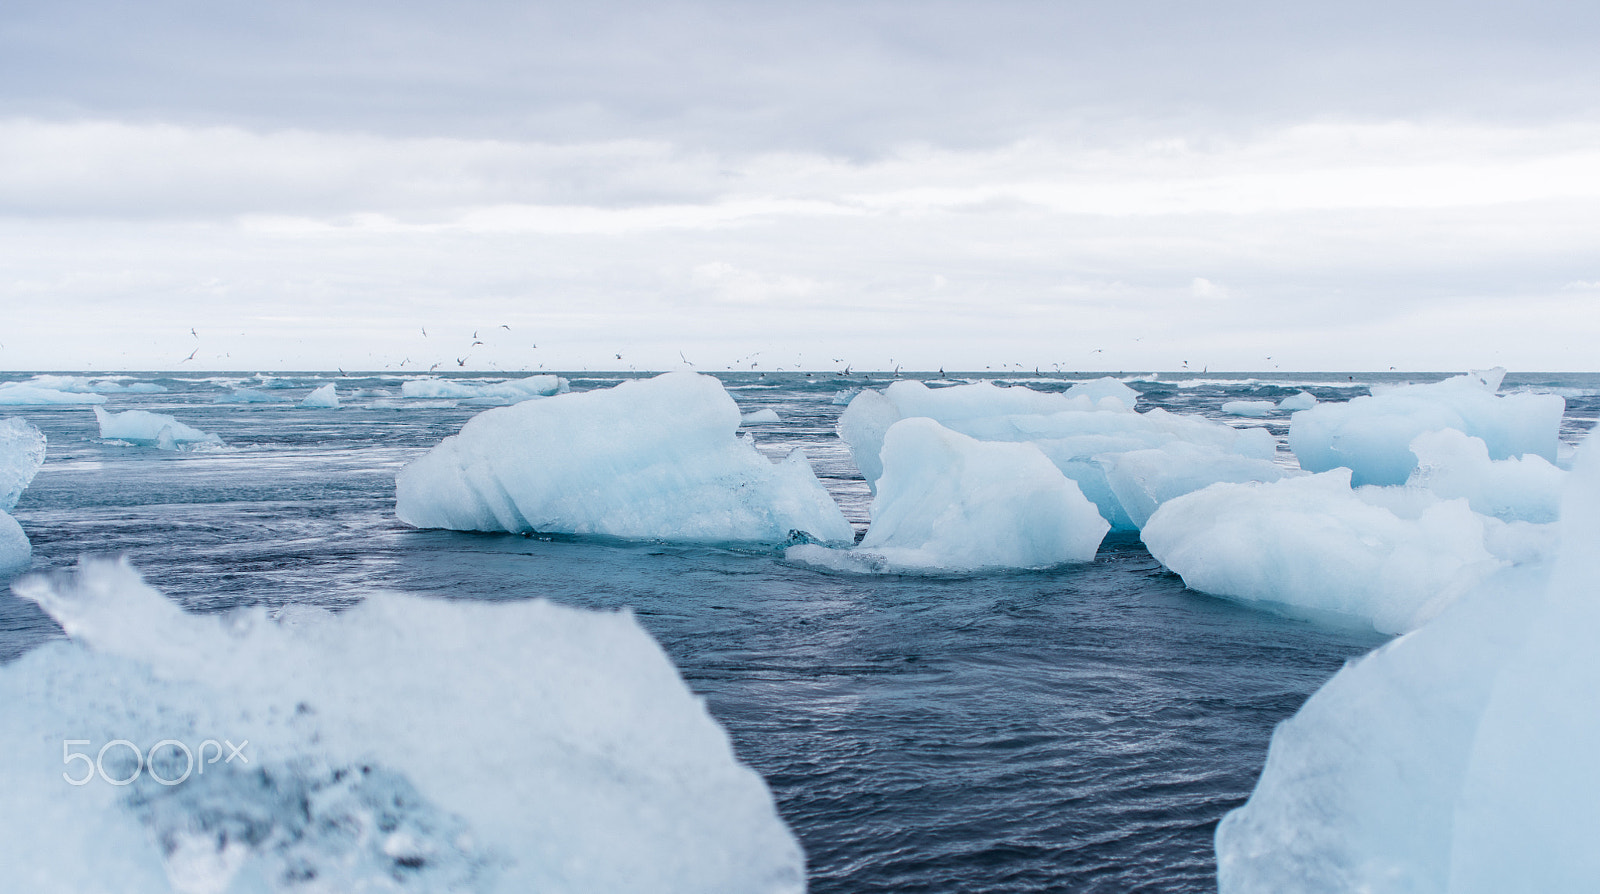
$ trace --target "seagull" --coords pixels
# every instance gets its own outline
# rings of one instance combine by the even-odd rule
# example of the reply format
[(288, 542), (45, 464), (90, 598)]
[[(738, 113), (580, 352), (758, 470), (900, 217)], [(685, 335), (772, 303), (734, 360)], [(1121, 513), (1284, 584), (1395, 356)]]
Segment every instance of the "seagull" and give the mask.
[(686, 364), (690, 366), (695, 366), (692, 362), (688, 361), (686, 357), (680, 349), (680, 359)]
[(425, 327), (421, 327), (421, 332), (423, 336), (423, 337), (427, 337), (427, 333)]
[(464, 367), (465, 363), (465, 358), (457, 358), (456, 362), (457, 362), (459, 367)]
[(188, 362), (194, 359), (197, 353), (198, 349), (196, 349), (187, 357), (179, 363)]
[(615, 359), (619, 360), (623, 359), (621, 354), (620, 353), (616, 353), (615, 355)]
[(505, 324), (502, 324), (498, 327), (501, 328), (506, 329), (508, 332), (512, 328)]
[(473, 347), (486, 344), (480, 340), (475, 340), (472, 344)]
[(440, 363), (435, 362), (428, 370), (430, 373), (434, 371), (439, 367)]
[(479, 336), (478, 337), (478, 332), (475, 330), (472, 336), (473, 339), (477, 339)]
[(195, 337), (195, 338), (199, 338), (194, 328), (192, 326), (191, 331), (191, 335)]

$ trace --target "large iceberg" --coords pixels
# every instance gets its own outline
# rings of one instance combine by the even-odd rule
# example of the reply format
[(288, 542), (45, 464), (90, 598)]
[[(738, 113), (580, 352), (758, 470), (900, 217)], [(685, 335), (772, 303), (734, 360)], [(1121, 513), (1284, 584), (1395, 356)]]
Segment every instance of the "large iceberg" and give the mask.
[(881, 455), (884, 469), (871, 510), (871, 524), (859, 547), (841, 551), (808, 544), (788, 548), (787, 560), (834, 569), (861, 572), (964, 572), (1000, 568), (1034, 568), (1092, 560), (1109, 526), (1072, 480), (1068, 479), (1032, 444), (983, 442), (952, 431), (928, 418), (899, 420), (887, 431)]
[(902, 418), (928, 417), (955, 431), (985, 441), (1033, 442), (1067, 477), (1075, 481), (1115, 530), (1136, 530), (1137, 524), (1115, 495), (1105, 472), (1109, 461), (1115, 454), (1161, 447), (1172, 442), (1186, 442), (1241, 456), (1270, 460), (1276, 453), (1276, 441), (1262, 428), (1238, 429), (1198, 417), (1173, 414), (1160, 409), (1137, 413), (1105, 384), (1095, 384), (1078, 395), (1036, 392), (1023, 387), (1001, 388), (987, 382), (934, 389), (915, 381), (896, 382), (883, 391), (862, 391), (842, 413), (837, 428), (868, 483), (875, 490), (883, 468), (879, 456), (887, 429)]
[(1272, 461), (1255, 456), (1245, 456), (1212, 446), (1175, 440), (1160, 447), (1111, 454), (1101, 461), (1111, 491), (1135, 527), (1143, 528), (1157, 508), (1168, 500), (1206, 487), (1215, 483), (1274, 482), (1294, 473)]
[(1506, 564), (1486, 548), (1485, 520), (1470, 509), (1465, 500), (1439, 500), (1428, 492), (1390, 493), (1390, 489), (1351, 489), (1349, 469), (1266, 483), (1218, 484), (1167, 501), (1150, 518), (1140, 534), (1153, 556), (1195, 590), (1245, 601), (1265, 603), (1307, 614), (1342, 616), (1367, 622), (1380, 632), (1399, 633), (1417, 628), (1461, 594)]
[(1400, 485), (1404, 483), (1418, 464), (1410, 445), (1419, 434), (1450, 428), (1483, 440), (1493, 460), (1533, 455), (1555, 462), (1559, 428), (1566, 402), (1558, 395), (1524, 393), (1496, 394), (1506, 370), (1498, 368), (1427, 384), (1373, 390), (1373, 394), (1338, 403), (1326, 403), (1292, 414), (1288, 443), (1304, 469), (1318, 473), (1342, 466), (1352, 469), (1354, 484)]
[(630, 614), (582, 611), (542, 601), (443, 600), (378, 593), (342, 614), (291, 605), (273, 617), (257, 607), (222, 616), (189, 615), (145, 584), (125, 562), (96, 561), (59, 576), (24, 578), (14, 589), (49, 612), (68, 634), (0, 668), (0, 751), (14, 757), (0, 768), (7, 817), (0, 852), (8, 887), (37, 894), (145, 891), (335, 894), (354, 891), (497, 892), (801, 892), (804, 887), (803, 857), (759, 775), (736, 761), (727, 736)]
[(1372, 891), (1469, 894), (1592, 890), (1600, 873), (1600, 853), (1593, 841), (1600, 824), (1599, 713), (1592, 706), (1600, 674), (1594, 643), (1600, 638), (1600, 604), (1594, 582), (1600, 579), (1600, 440), (1591, 434), (1569, 479), (1561, 511), (1561, 549), (1552, 571), (1524, 568), (1501, 573), (1427, 625), (1347, 666), (1275, 732), (1264, 771), (1248, 803), (1223, 819), (1216, 837), (1220, 888), (1224, 893)]
[(602, 390), (567, 394), (485, 411), (400, 472), (397, 481), (397, 516), (416, 527), (463, 530), (564, 533), (697, 542), (785, 542), (798, 532), (821, 542), (852, 543), (854, 532), (799, 450), (773, 464), (737, 433), (742, 420), (738, 407), (716, 378), (688, 372), (675, 372)]
[(45, 459), (46, 438), (37, 428), (20, 418), (13, 417), (0, 420), (0, 580), (4, 580), (27, 568), (31, 559), (31, 544), (20, 526), (9, 513), (16, 505), (21, 494), (32, 481)]
[(1409, 484), (1426, 488), (1443, 498), (1466, 498), (1475, 512), (1509, 521), (1548, 523), (1556, 520), (1566, 473), (1541, 456), (1531, 454), (1520, 458), (1492, 460), (1485, 441), (1451, 429), (1420, 434), (1411, 442), (1410, 450), (1418, 459), (1418, 465), (1409, 478)]
[(552, 396), (570, 391), (568, 380), (554, 375), (542, 374), (494, 382), (470, 381), (440, 378), (413, 379), (404, 382), (401, 388), (402, 396), (409, 398), (437, 398), (458, 399), (490, 404), (513, 404), (533, 398)]
[(222, 445), (220, 436), (196, 429), (168, 415), (141, 410), (131, 410), (113, 414), (95, 406), (101, 439), (118, 440), (141, 446), (153, 446), (163, 449), (176, 449), (180, 446), (197, 444)]

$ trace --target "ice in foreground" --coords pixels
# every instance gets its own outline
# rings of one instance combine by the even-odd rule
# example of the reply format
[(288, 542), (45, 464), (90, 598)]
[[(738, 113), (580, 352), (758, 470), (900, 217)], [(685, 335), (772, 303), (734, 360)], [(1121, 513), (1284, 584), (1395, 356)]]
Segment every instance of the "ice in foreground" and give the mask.
[(1549, 575), (1522, 568), (1497, 576), (1428, 625), (1347, 666), (1277, 730), (1261, 777), (1248, 803), (1225, 818), (1216, 833), (1220, 889), (1226, 893), (1393, 891), (1465, 894), (1591, 890), (1600, 874), (1600, 850), (1593, 846), (1600, 820), (1600, 713), (1594, 709), (1594, 693), (1600, 690), (1600, 662), (1594, 644), (1600, 636), (1600, 442), (1592, 434), (1579, 454), (1561, 506), (1561, 551)]
[(886, 433), (881, 457), (884, 471), (872, 507), (872, 523), (858, 548), (841, 550), (806, 544), (787, 549), (787, 560), (838, 570), (864, 572), (963, 572), (1002, 568), (1037, 568), (1072, 562), (1091, 562), (1109, 526), (1092, 503), (1033, 444), (984, 442), (953, 432), (928, 418), (910, 418), (895, 423)]
[(411, 526), (460, 530), (590, 534), (625, 538), (722, 543), (781, 543), (800, 531), (821, 542), (851, 543), (854, 532), (799, 450), (778, 464), (769, 461), (737, 433), (741, 423), (740, 410), (715, 377), (678, 371), (597, 391), (564, 394), (483, 412), (401, 472), (397, 480), (397, 516)]
[(46, 450), (46, 438), (37, 428), (20, 418), (13, 417), (0, 420), (0, 581), (4, 581), (28, 567), (31, 559), (31, 545), (21, 527), (8, 512), (15, 507), (20, 496), (31, 482), (44, 461)]
[[(355, 891), (476, 892), (800, 892), (804, 886), (803, 858), (759, 776), (736, 761), (727, 737), (630, 614), (589, 612), (536, 601), (450, 601), (377, 593), (344, 614), (290, 607), (273, 620), (258, 608), (223, 616), (188, 615), (145, 584), (125, 562), (91, 561), (62, 576), (24, 578), (15, 589), (50, 612), (71, 638), (46, 644), (0, 670), (0, 749), (12, 757), (0, 771), (7, 821), (0, 848), (7, 883), (32, 894), (126, 892), (346, 894)], [(141, 767), (133, 749), (157, 755)]]
[(1384, 389), (1343, 403), (1322, 403), (1292, 415), (1289, 444), (1304, 469), (1318, 473), (1342, 466), (1354, 470), (1354, 484), (1403, 485), (1418, 463), (1409, 446), (1419, 434), (1451, 428), (1483, 440), (1493, 460), (1533, 454), (1553, 463), (1556, 459), (1559, 427), (1566, 403), (1560, 396), (1547, 394), (1496, 394), (1506, 370), (1498, 368), (1427, 384)]
[(201, 444), (222, 445), (222, 440), (217, 435), (201, 431), (179, 421), (172, 416), (140, 410), (130, 410), (119, 413), (111, 413), (95, 406), (94, 411), (97, 418), (102, 439), (123, 441), (140, 446), (154, 446), (160, 449), (171, 450), (187, 444)]

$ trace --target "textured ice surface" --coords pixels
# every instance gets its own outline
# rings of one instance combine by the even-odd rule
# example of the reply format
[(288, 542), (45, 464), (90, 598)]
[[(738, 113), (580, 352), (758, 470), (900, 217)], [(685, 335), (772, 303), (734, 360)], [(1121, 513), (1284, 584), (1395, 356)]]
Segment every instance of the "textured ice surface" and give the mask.
[(301, 406), (309, 408), (324, 408), (331, 409), (340, 407), (340, 400), (334, 383), (329, 383), (315, 389), (301, 401)]
[(59, 405), (96, 404), (105, 403), (106, 397), (96, 393), (59, 390), (26, 383), (0, 383), (0, 405)]
[[(1440, 501), (1426, 490), (1397, 494), (1351, 490), (1349, 470), (1339, 470), (1269, 483), (1219, 484), (1165, 502), (1150, 518), (1141, 535), (1153, 556), (1195, 590), (1245, 601), (1267, 603), (1317, 615), (1328, 613), (1366, 621), (1382, 633), (1401, 633), (1417, 627), (1484, 578), (1505, 565), (1485, 547), (1485, 521), (1462, 500)], [(1387, 498), (1391, 505), (1373, 505)]]
[(397, 516), (413, 526), (462, 530), (566, 533), (696, 542), (783, 542), (798, 530), (819, 541), (851, 543), (854, 532), (799, 450), (778, 464), (769, 461), (736, 434), (742, 420), (737, 406), (716, 378), (680, 371), (591, 392), (573, 393), (486, 411), (401, 472), (397, 481)]
[(1280, 411), (1295, 411), (1309, 409), (1317, 405), (1318, 401), (1315, 396), (1306, 391), (1301, 391), (1279, 401), (1277, 406)]
[(1548, 523), (1556, 520), (1566, 473), (1538, 455), (1492, 461), (1485, 442), (1452, 429), (1418, 435), (1410, 444), (1411, 451), (1418, 459), (1418, 465), (1407, 483), (1426, 488), (1443, 498), (1466, 498), (1474, 511), (1509, 521), (1518, 520), (1536, 523)]
[(1245, 456), (1271, 460), (1276, 450), (1275, 440), (1264, 428), (1237, 429), (1198, 417), (1173, 414), (1159, 409), (1134, 413), (1117, 395), (1094, 396), (1094, 392), (1075, 396), (1037, 392), (1021, 387), (999, 388), (987, 382), (931, 390), (918, 381), (897, 382), (882, 392), (862, 391), (841, 415), (838, 430), (870, 486), (875, 487), (882, 468), (878, 456), (888, 427), (901, 419), (921, 416), (934, 419), (949, 428), (984, 441), (1033, 442), (1065, 475), (1075, 481), (1115, 530), (1134, 530), (1138, 526), (1114, 494), (1106, 476), (1106, 464), (1113, 455), (1183, 441)]
[(1418, 434), (1450, 428), (1482, 439), (1494, 460), (1534, 454), (1554, 463), (1557, 457), (1557, 436), (1566, 401), (1557, 395), (1523, 393), (1495, 394), (1506, 371), (1496, 368), (1429, 384), (1389, 388), (1342, 403), (1325, 403), (1293, 414), (1288, 442), (1304, 469), (1319, 472), (1342, 466), (1354, 470), (1354, 484), (1403, 485), (1418, 463), (1409, 446)]
[(123, 441), (142, 446), (153, 446), (163, 449), (175, 449), (180, 445), (201, 443), (219, 445), (223, 442), (217, 435), (204, 432), (187, 425), (168, 415), (139, 410), (111, 413), (95, 406), (94, 411), (97, 418), (102, 439)]
[(1129, 409), (1135, 408), (1140, 394), (1121, 380), (1111, 377), (1103, 377), (1098, 379), (1074, 384), (1065, 393), (1068, 398), (1085, 397), (1097, 403), (1105, 398), (1114, 398)]
[(1235, 400), (1224, 402), (1221, 406), (1221, 411), (1227, 414), (1245, 417), (1263, 417), (1276, 414), (1279, 410), (1278, 404), (1268, 400)]
[(1286, 470), (1272, 461), (1255, 456), (1244, 456), (1211, 446), (1182, 441), (1173, 441), (1160, 447), (1112, 454), (1101, 461), (1110, 489), (1135, 527), (1142, 528), (1157, 508), (1166, 501), (1220, 482), (1278, 481), (1287, 474)]
[(871, 524), (859, 547), (840, 551), (810, 544), (790, 547), (785, 556), (790, 560), (840, 570), (863, 572), (963, 572), (1000, 568), (1034, 568), (1092, 560), (1109, 526), (1091, 502), (1033, 444), (982, 442), (952, 431), (928, 418), (910, 418), (897, 422), (887, 431), (881, 456), (885, 468), (871, 510)]
[(1222, 892), (1339, 892), (1360, 890), (1471, 894), (1591, 890), (1600, 874), (1600, 850), (1593, 846), (1600, 819), (1599, 713), (1592, 706), (1600, 675), (1595, 646), (1600, 627), (1600, 442), (1591, 436), (1579, 455), (1561, 505), (1561, 551), (1549, 575), (1523, 568), (1495, 577), (1424, 627), (1347, 666), (1276, 731), (1264, 771), (1248, 804), (1225, 817), (1216, 836)]
[[(803, 860), (759, 776), (736, 761), (727, 738), (658, 647), (629, 615), (591, 612), (535, 601), (434, 600), (378, 593), (341, 615), (310, 608), (285, 609), (275, 621), (256, 609), (225, 616), (190, 616), (143, 583), (126, 563), (101, 561), (61, 576), (24, 578), (15, 589), (44, 607), (72, 637), (42, 646), (0, 670), (0, 748), (14, 757), (0, 771), (8, 821), (0, 845), (7, 886), (35, 894), (145, 891), (430, 892), (801, 891)], [(186, 766), (181, 751), (169, 745), (125, 788), (96, 779), (74, 788), (62, 776), (82, 777), (80, 764), (63, 764), (63, 748), (93, 756), (117, 738), (143, 750), (166, 738), (196, 750), (207, 739), (247, 744), (243, 761), (205, 763), (179, 785), (161, 785), (152, 778), (178, 779)], [(127, 778), (140, 769), (126, 746), (116, 746), (102, 762), (111, 779)]]
[(46, 438), (37, 428), (19, 417), (0, 419), (0, 581), (6, 580), (28, 567), (31, 560), (31, 546), (21, 526), (8, 514), (45, 460)]
[(444, 398), (496, 404), (512, 404), (533, 398), (565, 393), (570, 390), (567, 379), (552, 375), (534, 375), (521, 378), (494, 382), (471, 381), (435, 378), (408, 380), (402, 384), (402, 396), (410, 398)]

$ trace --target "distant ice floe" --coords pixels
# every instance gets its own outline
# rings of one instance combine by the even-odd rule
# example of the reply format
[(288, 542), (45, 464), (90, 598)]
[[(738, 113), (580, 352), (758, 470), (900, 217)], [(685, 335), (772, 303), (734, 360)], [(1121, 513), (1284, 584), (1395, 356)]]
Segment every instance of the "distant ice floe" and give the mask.
[(300, 406), (307, 408), (335, 409), (340, 407), (340, 399), (334, 383), (329, 383), (315, 389), (301, 401)]
[(1309, 392), (1303, 390), (1295, 394), (1278, 401), (1277, 406), (1278, 410), (1288, 412), (1311, 409), (1317, 405), (1318, 401), (1316, 397)]
[(1223, 819), (1216, 837), (1220, 890), (1226, 894), (1281, 892), (1409, 891), (1466, 894), (1591, 890), (1600, 874), (1600, 850), (1594, 847), (1595, 830), (1600, 829), (1599, 714), (1592, 707), (1600, 686), (1600, 598), (1600, 438), (1590, 434), (1565, 485), (1560, 522), (1560, 551), (1551, 568), (1521, 567), (1495, 575), (1425, 626), (1346, 666), (1275, 732), (1264, 771), (1249, 801)]
[(758, 424), (776, 424), (782, 421), (778, 413), (770, 408), (765, 408), (747, 414), (743, 414), (741, 422), (745, 425)]
[(571, 387), (566, 379), (552, 375), (534, 375), (521, 378), (489, 382), (442, 378), (411, 379), (402, 383), (402, 396), (409, 398), (455, 399), (487, 405), (507, 405), (539, 397), (546, 397), (569, 392)]
[(291, 398), (284, 395), (270, 393), (262, 390), (244, 387), (234, 387), (227, 393), (215, 397), (215, 402), (225, 404), (240, 404), (283, 403)]
[(1352, 469), (1354, 484), (1400, 485), (1404, 484), (1418, 463), (1409, 445), (1420, 434), (1449, 428), (1483, 439), (1493, 460), (1533, 454), (1553, 463), (1557, 459), (1558, 431), (1566, 403), (1558, 395), (1519, 393), (1496, 395), (1506, 370), (1497, 367), (1431, 384), (1375, 389), (1373, 394), (1341, 403), (1325, 403), (1293, 414), (1288, 442), (1303, 468), (1317, 473), (1342, 466)]
[(871, 524), (859, 547), (845, 550), (807, 544), (788, 548), (787, 560), (830, 569), (863, 573), (963, 573), (989, 569), (1040, 568), (1066, 563), (1091, 561), (1109, 527), (1096, 508), (1033, 444), (979, 441), (950, 430), (929, 418), (908, 418), (895, 423), (886, 431), (881, 457), (884, 469), (871, 510)]
[(1279, 410), (1279, 404), (1269, 400), (1235, 400), (1224, 402), (1221, 406), (1221, 411), (1226, 414), (1244, 417), (1264, 417), (1277, 414)]
[(397, 516), (415, 527), (479, 531), (545, 532), (711, 543), (783, 543), (797, 533), (822, 542), (851, 544), (854, 532), (799, 450), (780, 463), (770, 462), (739, 434), (740, 410), (716, 378), (688, 372), (676, 372), (593, 391), (565, 394), (486, 411), (466, 423), (461, 431), (403, 469), (397, 479)]
[[(896, 382), (882, 391), (862, 391), (839, 417), (838, 430), (871, 488), (875, 488), (883, 470), (880, 456), (886, 431), (903, 418), (930, 417), (952, 430), (983, 441), (1032, 443), (1093, 502), (1114, 530), (1137, 530), (1138, 524), (1114, 491), (1107, 472), (1117, 455), (1181, 442), (1212, 449), (1217, 453), (1269, 461), (1276, 455), (1276, 440), (1263, 428), (1238, 429), (1196, 416), (1173, 414), (1160, 409), (1135, 413), (1129, 396), (1133, 390), (1114, 378), (1081, 384), (1079, 393), (1042, 393), (1021, 387), (1001, 388), (987, 382), (933, 389), (915, 381)], [(1203, 486), (1201, 467), (1190, 461), (1189, 479), (1195, 487)], [(1219, 473), (1230, 464), (1217, 462)]]
[(106, 399), (102, 394), (48, 388), (33, 384), (12, 382), (0, 384), (0, 405), (26, 406), (75, 405), (91, 405), (104, 403)]
[(6, 580), (28, 567), (31, 561), (31, 544), (20, 526), (9, 513), (16, 505), (22, 493), (29, 485), (44, 462), (47, 444), (45, 435), (20, 417), (0, 419), (0, 581)]
[(75, 376), (42, 374), (33, 376), (27, 384), (35, 387), (71, 393), (122, 394), (137, 394), (166, 393), (168, 388), (154, 383), (134, 381), (127, 382), (128, 376)]
[(665, 894), (717, 891), (796, 894), (805, 888), (803, 856), (760, 776), (737, 761), (726, 735), (631, 614), (582, 611), (539, 600), (479, 602), (376, 593), (340, 615), (309, 607), (241, 610), (225, 616), (188, 614), (144, 583), (126, 561), (87, 561), (71, 572), (22, 579), (14, 589), (46, 610), (68, 634), (0, 668), (0, 752), (15, 756), (0, 771), (8, 819), (0, 850), (6, 877), (33, 894), (170, 890), (190, 894), (386, 891), (597, 894), (644, 889)]
[(140, 410), (131, 410), (119, 413), (111, 413), (97, 407), (93, 409), (98, 419), (101, 439), (122, 441), (137, 446), (149, 446), (164, 450), (175, 450), (181, 447), (208, 446), (223, 446), (220, 436), (201, 431), (179, 421), (172, 416)]

